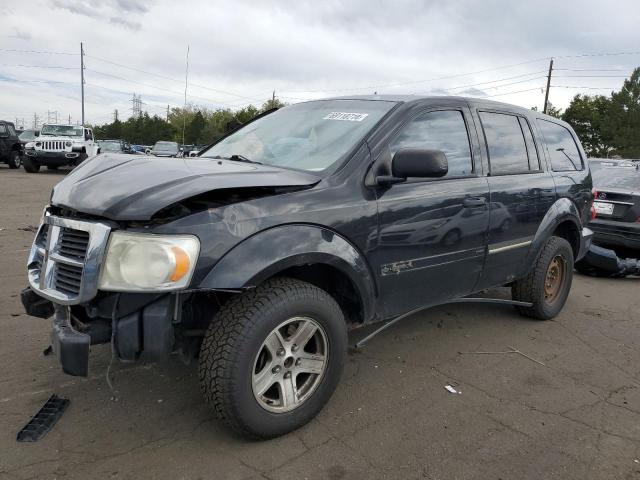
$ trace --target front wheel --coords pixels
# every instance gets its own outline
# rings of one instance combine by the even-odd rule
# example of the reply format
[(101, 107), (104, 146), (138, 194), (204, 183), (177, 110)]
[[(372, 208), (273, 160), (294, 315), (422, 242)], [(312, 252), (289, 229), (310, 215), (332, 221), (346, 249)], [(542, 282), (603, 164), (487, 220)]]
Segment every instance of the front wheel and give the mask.
[(574, 260), (573, 251), (570, 244), (563, 238), (552, 236), (543, 247), (531, 272), (524, 278), (515, 282), (512, 286), (512, 296), (514, 300), (533, 303), (531, 307), (516, 307), (521, 314), (539, 320), (547, 320), (555, 317), (562, 309), (568, 297), (572, 283)]
[(7, 163), (10, 169), (18, 169), (21, 165), (22, 163), (20, 154), (16, 151), (11, 151)]
[(27, 156), (24, 157), (23, 164), (25, 171), (29, 173), (37, 173), (40, 169), (40, 165), (38, 162), (27, 155)]
[(216, 315), (203, 340), (199, 362), (199, 377), (204, 396), (219, 418), (241, 435), (256, 438), (268, 438), (282, 435), (298, 428), (310, 421), (322, 408), (331, 396), (338, 383), (346, 357), (347, 331), (345, 319), (337, 303), (328, 293), (309, 283), (287, 278), (276, 278), (230, 300)]

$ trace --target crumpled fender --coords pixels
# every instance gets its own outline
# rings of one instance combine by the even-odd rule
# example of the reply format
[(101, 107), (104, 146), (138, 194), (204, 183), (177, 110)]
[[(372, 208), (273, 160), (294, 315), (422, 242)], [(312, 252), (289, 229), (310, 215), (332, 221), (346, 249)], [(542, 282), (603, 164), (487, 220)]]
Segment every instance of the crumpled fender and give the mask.
[(363, 255), (343, 237), (332, 230), (314, 225), (298, 224), (290, 224), (269, 229), (258, 233), (237, 245), (220, 260), (216, 264), (196, 288), (201, 289), (242, 289), (256, 286), (268, 278), (289, 267), (311, 264), (325, 264), (335, 268), (347, 275), (359, 293), (363, 309), (363, 318), (366, 322), (371, 319), (374, 311), (375, 287), (372, 273)]

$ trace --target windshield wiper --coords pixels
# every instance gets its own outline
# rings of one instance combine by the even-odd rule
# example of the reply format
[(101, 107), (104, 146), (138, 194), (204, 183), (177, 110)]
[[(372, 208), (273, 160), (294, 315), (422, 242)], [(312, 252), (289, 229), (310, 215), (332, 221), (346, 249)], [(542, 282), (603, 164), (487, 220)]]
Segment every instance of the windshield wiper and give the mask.
[(227, 157), (222, 156), (218, 155), (209, 158), (220, 159), (225, 159), (247, 163), (258, 164), (262, 165), (262, 163), (257, 161), (252, 160), (242, 155), (235, 154)]

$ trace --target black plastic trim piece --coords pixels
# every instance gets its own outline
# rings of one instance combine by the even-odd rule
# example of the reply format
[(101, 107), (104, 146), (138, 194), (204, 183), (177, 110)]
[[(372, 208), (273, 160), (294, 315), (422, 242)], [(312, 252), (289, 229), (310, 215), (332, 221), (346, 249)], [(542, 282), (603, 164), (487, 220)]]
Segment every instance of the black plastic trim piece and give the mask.
[(44, 437), (52, 428), (57, 422), (69, 405), (70, 400), (53, 394), (23, 428), (17, 433), (17, 442), (35, 442)]

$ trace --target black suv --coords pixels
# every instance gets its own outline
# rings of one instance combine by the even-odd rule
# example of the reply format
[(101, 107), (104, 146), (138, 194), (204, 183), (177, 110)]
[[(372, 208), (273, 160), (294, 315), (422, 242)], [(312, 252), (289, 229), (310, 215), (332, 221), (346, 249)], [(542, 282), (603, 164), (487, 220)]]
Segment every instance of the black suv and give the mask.
[(18, 137), (13, 123), (0, 120), (0, 162), (6, 163), (12, 169), (16, 169), (20, 167), (22, 163), (23, 147)]
[(590, 240), (589, 222), (593, 197), (590, 172), (577, 136), (566, 123), (539, 113), (500, 103), (452, 97), (431, 98), (372, 96), (306, 102), (289, 106), (252, 121), (205, 150), (199, 158), (145, 158), (106, 153), (83, 163), (55, 187), (28, 259), (29, 288), (23, 292), (22, 300), (29, 314), (54, 317), (53, 344), (66, 373), (86, 376), (90, 344), (111, 342), (115, 356), (123, 360), (160, 359), (174, 352), (187, 359), (198, 356), (202, 393), (221, 419), (244, 435), (267, 438), (291, 431), (309, 421), (323, 406), (337, 386), (347, 354), (347, 331), (373, 322), (395, 319), (422, 308), (447, 303), (490, 287), (510, 285), (520, 313), (539, 320), (552, 319), (563, 307), (571, 287), (574, 261), (584, 255)]

